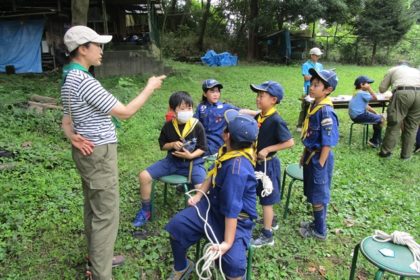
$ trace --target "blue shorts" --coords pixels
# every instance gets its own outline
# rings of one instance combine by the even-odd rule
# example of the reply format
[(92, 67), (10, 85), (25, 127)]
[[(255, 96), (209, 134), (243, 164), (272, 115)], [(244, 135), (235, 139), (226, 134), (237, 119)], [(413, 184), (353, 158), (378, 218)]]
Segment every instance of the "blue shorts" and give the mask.
[(356, 123), (367, 123), (380, 124), (382, 121), (382, 116), (377, 114), (375, 114), (368, 112), (366, 112), (359, 115), (358, 115), (354, 118), (351, 119)]
[[(244, 220), (238, 220), (234, 243), (230, 249), (222, 256), (222, 268), (224, 273), (231, 278), (240, 277), (245, 275), (247, 264), (247, 249), (250, 242), (254, 222), (248, 218)], [(204, 225), (203, 221), (199, 218), (195, 208), (193, 207), (188, 207), (176, 214), (168, 223), (165, 228), (170, 234), (172, 238), (176, 240), (186, 249), (198, 242), (201, 238), (205, 237)], [(208, 220), (220, 244), (224, 239), (225, 220), (223, 216), (210, 210)], [(197, 205), (202, 215), (204, 218), (208, 203), (204, 196)], [(212, 237), (210, 231), (208, 231), (211, 237)]]
[[(261, 180), (258, 180), (257, 193), (260, 199), (259, 198), (260, 205), (266, 206), (267, 205), (273, 205), (280, 202), (280, 184), (281, 164), (279, 159), (275, 156), (270, 160), (267, 161), (267, 168), (266, 173), (272, 181), (273, 187), (273, 191), (269, 196), (263, 197), (261, 195), (263, 188)], [(264, 172), (264, 161), (257, 163), (255, 170)]]
[(310, 154), (309, 152), (306, 152), (304, 158), (303, 172), (304, 178), (304, 194), (307, 198), (307, 201), (312, 204), (328, 204), (330, 200), (330, 192), (332, 175), (333, 171), (334, 161), (334, 156), (331, 150), (323, 168), (319, 163), (320, 152), (315, 153), (308, 164), (305, 163)]
[[(146, 169), (154, 180), (164, 176), (172, 175), (176, 174), (177, 175), (181, 175), (187, 177), (189, 176), (190, 161), (178, 160), (171, 158), (167, 157), (153, 164)], [(206, 172), (203, 163), (194, 163), (192, 170), (191, 179), (192, 184), (195, 185), (203, 183), (206, 177)]]

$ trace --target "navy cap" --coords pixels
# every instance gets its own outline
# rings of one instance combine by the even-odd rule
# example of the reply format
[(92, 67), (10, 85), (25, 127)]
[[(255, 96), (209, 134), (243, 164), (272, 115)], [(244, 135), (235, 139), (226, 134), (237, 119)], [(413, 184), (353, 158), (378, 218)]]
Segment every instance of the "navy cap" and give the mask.
[(364, 76), (361, 76), (357, 77), (354, 83), (355, 86), (357, 87), (362, 84), (367, 83), (371, 84), (372, 82), (373, 84), (374, 80), (369, 78), (370, 77)]
[(309, 71), (312, 77), (313, 76), (317, 77), (326, 82), (335, 90), (336, 87), (338, 83), (338, 79), (336, 73), (332, 70), (323, 70), (318, 72), (313, 68), (309, 69)]
[(221, 83), (214, 79), (208, 79), (204, 81), (203, 82), (202, 87), (203, 91), (207, 91), (207, 90), (217, 86), (220, 90), (221, 88), (222, 90), (223, 86)]
[(262, 91), (268, 92), (271, 95), (275, 97), (277, 97), (277, 105), (283, 98), (284, 94), (284, 90), (282, 86), (278, 83), (274, 81), (267, 81), (259, 85), (251, 84), (250, 86), (251, 90), (255, 92)]
[(236, 142), (252, 142), (256, 141), (258, 134), (258, 126), (256, 120), (249, 115), (241, 114), (237, 111), (233, 109), (228, 109), (230, 110), (226, 110), (224, 116), (227, 123), (227, 126), (232, 139)]

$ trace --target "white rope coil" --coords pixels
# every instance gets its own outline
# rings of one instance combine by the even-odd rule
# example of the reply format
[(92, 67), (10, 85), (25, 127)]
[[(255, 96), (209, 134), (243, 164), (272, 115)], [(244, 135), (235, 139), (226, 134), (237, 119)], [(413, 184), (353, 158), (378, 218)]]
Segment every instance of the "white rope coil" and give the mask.
[[(195, 189), (189, 191), (184, 194), (191, 198), (190, 192), (201, 192), (206, 199), (208, 203), (208, 207), (205, 214), (205, 217), (202, 216), (197, 206), (194, 205), (199, 217), (204, 223), (204, 229), (206, 236), (210, 243), (205, 246), (204, 249), (205, 252), (201, 258), (197, 261), (196, 266), (196, 273), (200, 280), (212, 280), (212, 274), (211, 270), (214, 266), (213, 264), (214, 260), (219, 259), (219, 269), (223, 280), (226, 279), (223, 272), (222, 267), (222, 255), (220, 249), (217, 251), (210, 249), (215, 245), (220, 246), (220, 243), (217, 238), (212, 228), (208, 222), (208, 216), (210, 209), (210, 202), (205, 192), (199, 189)], [(213, 237), (211, 239), (208, 229)], [(200, 266), (201, 263), (203, 263), (201, 267)]]
[(395, 231), (390, 235), (384, 232), (379, 230), (375, 230), (375, 235), (374, 233), (373, 239), (378, 242), (390, 242), (401, 245), (406, 245), (409, 249), (413, 256), (414, 262), (409, 266), (420, 274), (420, 245), (416, 243), (414, 239), (410, 234), (405, 232)]
[(267, 170), (266, 165), (267, 161), (265, 157), (264, 159), (264, 172), (260, 171), (255, 171), (255, 175), (257, 180), (261, 180), (263, 187), (263, 191), (262, 189), (261, 196), (264, 197), (268, 196), (272, 193), (273, 189), (273, 185), (271, 179), (266, 174)]

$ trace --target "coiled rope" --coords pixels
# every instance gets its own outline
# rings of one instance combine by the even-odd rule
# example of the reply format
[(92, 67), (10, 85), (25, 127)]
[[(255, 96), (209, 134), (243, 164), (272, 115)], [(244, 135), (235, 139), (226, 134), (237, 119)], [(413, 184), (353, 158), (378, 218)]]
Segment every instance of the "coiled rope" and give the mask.
[(416, 243), (414, 239), (410, 234), (405, 232), (395, 231), (390, 235), (380, 230), (375, 230), (374, 236), (372, 236), (375, 241), (380, 242), (390, 242), (401, 245), (406, 245), (409, 249), (413, 256), (414, 262), (410, 264), (410, 268), (420, 273), (420, 245)]
[[(208, 222), (208, 216), (210, 209), (210, 202), (205, 192), (198, 189), (194, 189), (184, 193), (191, 198), (190, 192), (201, 192), (206, 199), (208, 203), (208, 207), (205, 214), (205, 217), (202, 216), (197, 206), (194, 205), (199, 217), (204, 223), (204, 229), (206, 236), (210, 243), (206, 244), (204, 248), (204, 253), (202, 257), (197, 261), (196, 266), (196, 273), (200, 280), (212, 280), (212, 275), (211, 268), (213, 268), (213, 261), (219, 258), (219, 269), (223, 280), (226, 279), (223, 272), (222, 267), (222, 255), (220, 249), (216, 251), (211, 249), (215, 245), (220, 246), (220, 243), (217, 238), (212, 228)], [(209, 230), (213, 238), (210, 237)], [(200, 268), (200, 263), (203, 263), (201, 267)]]
[(255, 171), (255, 175), (257, 180), (261, 180), (263, 187), (263, 191), (262, 189), (261, 196), (264, 197), (268, 196), (272, 193), (273, 189), (273, 185), (271, 179), (266, 175), (267, 169), (266, 164), (267, 166), (267, 161), (265, 157), (264, 160), (264, 172), (260, 171)]

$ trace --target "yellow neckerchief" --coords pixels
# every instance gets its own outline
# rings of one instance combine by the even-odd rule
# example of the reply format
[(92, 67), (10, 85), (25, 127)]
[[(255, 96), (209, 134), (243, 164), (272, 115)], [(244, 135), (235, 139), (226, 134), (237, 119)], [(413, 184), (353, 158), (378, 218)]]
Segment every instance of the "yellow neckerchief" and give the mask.
[(276, 112), (276, 108), (274, 107), (272, 107), (272, 108), (268, 110), (268, 112), (264, 115), (262, 115), (262, 112), (259, 113), (257, 118), (258, 126), (259, 127), (261, 127), (262, 123), (270, 116), (274, 114)]
[(224, 145), (219, 149), (217, 158), (215, 161), (213, 169), (209, 171), (207, 177), (212, 177), (212, 186), (215, 187), (215, 179), (217, 175), (218, 169), (222, 167), (222, 162), (226, 161), (230, 159), (238, 157), (243, 156), (249, 160), (254, 167), (255, 167), (255, 150), (253, 146), (252, 147), (239, 150), (234, 150), (227, 152), (226, 151), (226, 145)]
[(198, 122), (198, 119), (192, 118), (189, 119), (185, 124), (185, 126), (181, 134), (178, 122), (176, 118), (175, 117), (172, 121), (172, 123), (174, 127), (176, 132), (181, 139), (181, 140), (185, 139), (191, 133)]
[(309, 118), (312, 116), (323, 107), (327, 105), (333, 107), (333, 104), (331, 98), (328, 96), (322, 100), (315, 106), (311, 110), (311, 105), (308, 109), (308, 111), (306, 117), (304, 121), (302, 130), (301, 134), (301, 138), (302, 140), (306, 138), (308, 127), (309, 129)]

